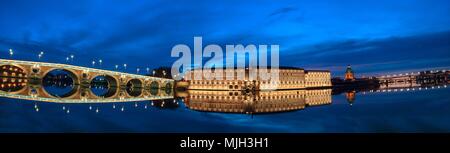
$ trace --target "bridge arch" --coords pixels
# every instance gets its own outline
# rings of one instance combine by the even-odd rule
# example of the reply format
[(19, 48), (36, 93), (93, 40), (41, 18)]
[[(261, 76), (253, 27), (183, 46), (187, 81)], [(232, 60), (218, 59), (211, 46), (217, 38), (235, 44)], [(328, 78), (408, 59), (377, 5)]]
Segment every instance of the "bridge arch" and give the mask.
[[(116, 96), (119, 92), (119, 80), (115, 77), (110, 75), (98, 74), (97, 75), (93, 75), (89, 81), (92, 94), (93, 95), (97, 97), (100, 97), (107, 98)], [(107, 89), (105, 93), (98, 94), (94, 93), (93, 88), (94, 86), (99, 85), (103, 85), (100, 87), (105, 87), (103, 83), (106, 83), (106, 87)], [(99, 83), (101, 84), (98, 84)]]
[(132, 78), (128, 80), (126, 86), (126, 90), (129, 96), (136, 97), (141, 96), (143, 92), (144, 82), (143, 80), (135, 78)]
[(150, 89), (159, 89), (160, 87), (160, 82), (156, 81), (151, 81), (150, 84)]
[(73, 70), (69, 69), (54, 67), (55, 68), (51, 68), (45, 71), (42, 76), (45, 77), (49, 73), (56, 70), (59, 70), (68, 72), (69, 76), (73, 79), (73, 84), (75, 85), (79, 85), (80, 83), (80, 79), (78, 75), (77, 75), (78, 73)]
[[(42, 76), (41, 83), (42, 84), (44, 88), (43, 92), (47, 95), (51, 97), (60, 98), (71, 98), (77, 95), (76, 93), (78, 93), (80, 89), (79, 84), (80, 84), (80, 80), (75, 71), (67, 69), (55, 67), (56, 68), (50, 68), (44, 72)], [(52, 72), (59, 73), (66, 73), (68, 77), (72, 80), (71, 84), (65, 84), (64, 87), (68, 86), (71, 87), (69, 86), (73, 87), (68, 91), (60, 93), (54, 92), (56, 93), (51, 93), (51, 91), (52, 89), (48, 86), (45, 84), (51, 84), (51, 82), (43, 82), (50, 78), (47, 77), (51, 77), (48, 75)], [(64, 80), (68, 78), (58, 78), (63, 80), (60, 81), (63, 82), (68, 83), (68, 81), (66, 80)]]
[(26, 68), (20, 65), (12, 63), (8, 64), (0, 64), (0, 68), (3, 68), (3, 66), (13, 66), (21, 69), (24, 73), (28, 75), (29, 74), (29, 70)]
[(156, 96), (160, 94), (160, 89), (156, 88), (151, 88), (149, 92), (151, 96)]
[(23, 67), (19, 65), (13, 64), (2, 64), (4, 65), (0, 65), (0, 90), (3, 91), (13, 94), (22, 92), (26, 90), (26, 86), (28, 81), (27, 75), (28, 77), (28, 71)]
[(164, 84), (164, 88), (167, 89), (172, 89), (173, 88), (173, 84), (169, 81), (165, 81)]

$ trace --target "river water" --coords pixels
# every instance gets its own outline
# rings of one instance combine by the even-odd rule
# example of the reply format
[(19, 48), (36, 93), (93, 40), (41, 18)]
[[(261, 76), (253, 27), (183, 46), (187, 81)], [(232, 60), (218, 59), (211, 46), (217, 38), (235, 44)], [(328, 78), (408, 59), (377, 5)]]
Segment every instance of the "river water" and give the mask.
[[(331, 94), (325, 97), (330, 99), (319, 105), (312, 105), (287, 111), (279, 110), (273, 113), (260, 113), (252, 112), (251, 104), (245, 104), (244, 109), (251, 112), (233, 113), (228, 112), (224, 109), (215, 112), (215, 109), (205, 110), (194, 109), (188, 105), (193, 105), (195, 100), (183, 98), (134, 102), (106, 103), (86, 103), (80, 104), (43, 102), (0, 97), (0, 132), (148, 132), (152, 133), (159, 132), (239, 132), (245, 133), (252, 132), (296, 132), (304, 133), (315, 132), (414, 132), (450, 132), (450, 100), (449, 96), (450, 90), (446, 85), (423, 88), (409, 88), (401, 89), (364, 91), (353, 93)], [(201, 105), (208, 107), (215, 107), (220, 101), (205, 100), (208, 104)], [(294, 100), (294, 107), (303, 107), (305, 102), (296, 105)], [(196, 99), (197, 104), (202, 103), (201, 99)]]

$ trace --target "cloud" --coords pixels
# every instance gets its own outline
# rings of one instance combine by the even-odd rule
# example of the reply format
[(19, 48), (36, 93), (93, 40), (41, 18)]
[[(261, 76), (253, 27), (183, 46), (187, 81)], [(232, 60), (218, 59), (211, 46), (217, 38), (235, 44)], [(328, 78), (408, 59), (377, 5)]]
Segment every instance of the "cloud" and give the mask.
[(327, 42), (322, 43), (305, 47), (296, 48), (281, 57), (285, 63), (297, 65), (307, 65), (318, 68), (333, 68), (340, 67), (336, 70), (342, 70), (347, 64), (356, 65), (360, 65), (361, 72), (396, 70), (402, 70), (416, 68), (450, 66), (450, 30), (443, 32), (431, 33), (405, 37), (391, 37), (383, 39), (377, 39), (373, 40), (365, 39), (357, 39)]
[(284, 7), (279, 9), (278, 9), (272, 12), (269, 16), (270, 17), (284, 14), (295, 11), (296, 10), (298, 9), (294, 7)]
[[(19, 58), (34, 59), (38, 50), (45, 50), (49, 53), (46, 60), (64, 62), (65, 57), (74, 53), (80, 65), (90, 66), (90, 60), (101, 59), (112, 68), (116, 64), (126, 63), (132, 67), (156, 67), (161, 65), (170, 66), (176, 59), (170, 57), (170, 49), (177, 44), (186, 44), (192, 47), (194, 36), (203, 36), (203, 45), (214, 44), (224, 45), (231, 44), (280, 45), (282, 65), (321, 68), (327, 68), (339, 65), (359, 65), (400, 61), (410, 62), (415, 58), (423, 61), (427, 60), (435, 65), (444, 65), (443, 57), (448, 57), (448, 53), (444, 53), (446, 37), (436, 38), (433, 42), (405, 35), (417, 35), (424, 32), (429, 33), (449, 26), (448, 18), (436, 18), (430, 17), (447, 13), (448, 4), (430, 3), (392, 9), (369, 3), (351, 4), (311, 2), (288, 0), (281, 2), (259, 0), (257, 1), (197, 1), (193, 2), (179, 1), (124, 2), (116, 1), (101, 2), (97, 1), (61, 2), (41, 1), (36, 3), (11, 2), (0, 6), (0, 20), (9, 21), (0, 28), (0, 32), (4, 34), (0, 41), (1, 50), (12, 48), (27, 54)], [(436, 8), (425, 13), (419, 11), (431, 7)], [(426, 62), (415, 62), (421, 66)], [(424, 55), (425, 51), (434, 55)], [(416, 18), (425, 19), (420, 22)], [(389, 13), (391, 16), (381, 16)]]

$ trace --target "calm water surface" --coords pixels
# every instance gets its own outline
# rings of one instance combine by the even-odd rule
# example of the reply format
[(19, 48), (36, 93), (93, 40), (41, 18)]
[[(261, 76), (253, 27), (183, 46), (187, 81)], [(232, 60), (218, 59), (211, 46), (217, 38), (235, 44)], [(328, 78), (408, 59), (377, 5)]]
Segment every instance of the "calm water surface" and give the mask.
[[(257, 114), (221, 113), (217, 112), (203, 112), (189, 109), (182, 99), (161, 100), (138, 102), (91, 104), (66, 104), (42, 102), (5, 98), (0, 98), (0, 132), (450, 132), (450, 110), (449, 87), (442, 87), (425, 90), (386, 92), (356, 92), (353, 102), (349, 103), (348, 98), (345, 94), (333, 95), (331, 104), (307, 107), (304, 109), (286, 112)], [(35, 107), (40, 108), (36, 111)]]

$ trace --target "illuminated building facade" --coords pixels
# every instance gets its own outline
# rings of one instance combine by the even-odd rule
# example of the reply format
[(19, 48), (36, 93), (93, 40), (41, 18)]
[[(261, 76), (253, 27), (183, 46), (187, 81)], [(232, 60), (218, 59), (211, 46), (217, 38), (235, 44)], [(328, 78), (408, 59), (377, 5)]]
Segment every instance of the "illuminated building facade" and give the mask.
[(304, 83), (306, 88), (315, 88), (326, 87), (331, 86), (331, 75), (329, 71), (323, 70), (308, 70), (306, 71), (305, 72), (305, 79)]
[[(316, 88), (331, 87), (331, 75), (329, 71), (319, 70), (306, 70), (299, 68), (288, 68), (284, 67), (279, 69), (279, 80), (263, 80), (258, 77), (256, 79), (252, 80), (249, 79), (249, 70), (244, 68), (228, 69), (224, 69), (222, 72), (223, 79), (214, 79), (208, 80), (203, 77), (199, 80), (194, 80), (194, 74), (201, 70), (197, 69), (186, 72), (184, 78), (186, 78), (189, 84), (188, 89), (213, 90), (263, 90), (286, 89), (295, 89)], [(229, 80), (224, 78), (228, 72), (235, 74), (233, 78)], [(237, 76), (239, 74), (245, 74), (244, 79), (238, 79)], [(213, 71), (210, 76), (220, 75)], [(270, 69), (266, 69), (266, 72), (270, 72)], [(199, 72), (201, 74), (205, 75), (205, 73)]]

